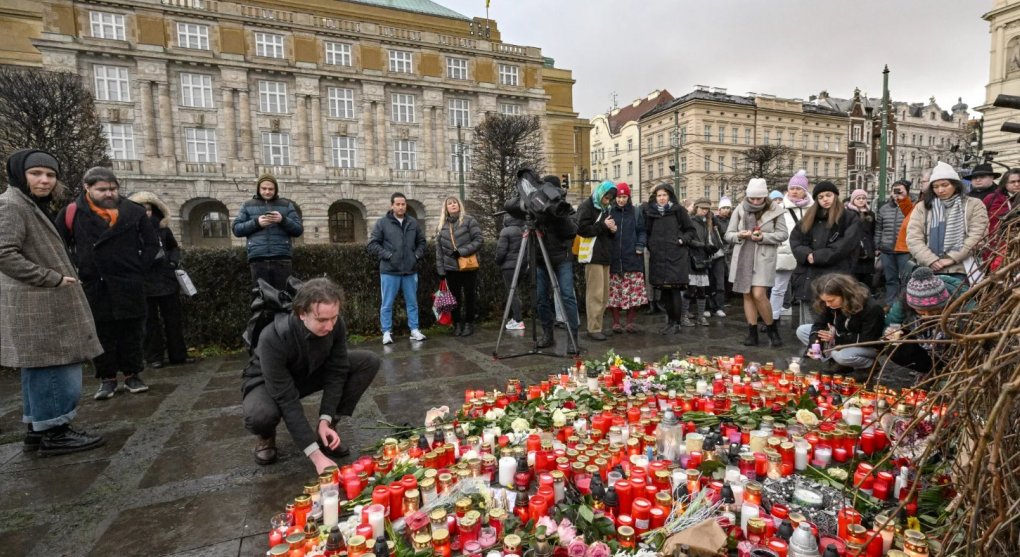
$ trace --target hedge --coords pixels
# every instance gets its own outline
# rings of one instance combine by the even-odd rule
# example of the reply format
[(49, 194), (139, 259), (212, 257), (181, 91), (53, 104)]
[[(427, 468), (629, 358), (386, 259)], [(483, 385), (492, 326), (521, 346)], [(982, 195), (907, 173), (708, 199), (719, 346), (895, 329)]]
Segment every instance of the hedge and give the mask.
[[(184, 300), (184, 329), (189, 342), (194, 347), (214, 346), (236, 348), (243, 346), (241, 336), (250, 313), (250, 274), (244, 248), (194, 249), (183, 252), (182, 265), (188, 272), (199, 293)], [(343, 314), (350, 334), (380, 335), (379, 320), (380, 295), (378, 261), (367, 252), (364, 244), (323, 244), (294, 247), (294, 275), (302, 279), (329, 276), (344, 288), (346, 300)], [(501, 319), (507, 293), (499, 267), (494, 264), (494, 243), (488, 242), (481, 249), (478, 282), (478, 321)], [(419, 268), (418, 306), (421, 326), (427, 328), (434, 324), (435, 319), (431, 310), (431, 295), (438, 287), (439, 279), (435, 272), (435, 250), (431, 243)], [(528, 279), (518, 287), (527, 316), (532, 303), (534, 289)], [(396, 329), (406, 328), (406, 315), (402, 300), (399, 296), (394, 306), (394, 323)], [(583, 313), (583, 273), (575, 271), (575, 290), (578, 294), (578, 305)]]

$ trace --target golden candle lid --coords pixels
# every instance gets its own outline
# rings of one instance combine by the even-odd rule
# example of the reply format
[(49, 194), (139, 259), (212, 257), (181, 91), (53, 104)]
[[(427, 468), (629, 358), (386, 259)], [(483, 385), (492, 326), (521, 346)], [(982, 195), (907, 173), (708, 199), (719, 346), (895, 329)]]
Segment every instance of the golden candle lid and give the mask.
[(414, 500), (418, 500), (420, 493), (418, 489), (413, 489), (405, 491), (404, 496), (405, 499)]
[(429, 490), (434, 489), (436, 480), (430, 477), (424, 477), (419, 483), (419, 488), (423, 490)]
[(908, 541), (914, 543), (925, 543), (927, 539), (926, 535), (920, 531), (915, 529), (908, 529), (904, 531), (904, 538)]
[(764, 530), (766, 525), (765, 520), (760, 517), (749, 518), (747, 522), (749, 529), (759, 530)]
[(477, 510), (470, 510), (465, 513), (465, 518), (469, 517), (473, 519), (477, 522), (481, 520), (481, 512)]
[(618, 535), (625, 538), (634, 536), (635, 532), (633, 528), (626, 525), (622, 525), (617, 528)]
[(303, 489), (305, 494), (310, 495), (320, 492), (320, 487), (318, 482), (311, 482), (306, 484), (305, 484)]
[(287, 556), (290, 551), (290, 544), (282, 542), (270, 548), (268, 555), (272, 557), (279, 556)]
[(489, 518), (499, 520), (505, 519), (508, 515), (507, 511), (500, 507), (495, 507), (488, 510)]
[(468, 478), (471, 476), (471, 470), (468, 468), (463, 468), (457, 470), (456, 474), (459, 479), (463, 479)]
[(318, 480), (320, 485), (327, 484), (331, 484), (333, 480), (333, 472), (325, 471), (318, 476)]
[(429, 516), (430, 520), (436, 522), (442, 520), (446, 520), (447, 512), (444, 508), (440, 507), (430, 511)]
[(655, 495), (656, 502), (662, 505), (667, 506), (671, 505), (672, 501), (671, 497), (668, 492), (664, 491), (660, 491)]
[(504, 537), (503, 542), (505, 548), (516, 548), (520, 546), (522, 542), (522, 538), (518, 535), (514, 534), (511, 534)]
[(554, 482), (565, 481), (565, 474), (561, 470), (556, 469), (548, 473), (554, 478)]
[(593, 464), (590, 464), (585, 467), (585, 471), (590, 474), (594, 475), (599, 474), (600, 471), (598, 466), (597, 466)]
[(348, 546), (356, 546), (354, 547), (363, 546), (366, 544), (366, 538), (360, 535), (356, 535), (349, 538), (348, 542)]
[(471, 508), (472, 502), (470, 498), (464, 498), (458, 499), (455, 503), (455, 507), (458, 512), (466, 512)]
[(447, 541), (449, 538), (449, 533), (448, 529), (442, 528), (435, 530), (432, 534), (432, 541), (441, 543)]
[(306, 494), (296, 496), (294, 500), (295, 507), (311, 506), (311, 497)]
[(430, 544), (432, 537), (428, 532), (423, 532), (416, 533), (413, 537), (413, 542), (415, 546), (422, 547), (428, 546)]
[(441, 484), (445, 483), (449, 483), (453, 481), (453, 475), (447, 472), (438, 475), (438, 480)]
[(746, 483), (744, 490), (746, 494), (748, 492), (752, 493), (756, 493), (760, 494), (762, 490), (762, 484), (756, 481), (750, 481)]
[(460, 527), (466, 529), (470, 529), (474, 527), (477, 523), (477, 519), (466, 515), (459, 520)]

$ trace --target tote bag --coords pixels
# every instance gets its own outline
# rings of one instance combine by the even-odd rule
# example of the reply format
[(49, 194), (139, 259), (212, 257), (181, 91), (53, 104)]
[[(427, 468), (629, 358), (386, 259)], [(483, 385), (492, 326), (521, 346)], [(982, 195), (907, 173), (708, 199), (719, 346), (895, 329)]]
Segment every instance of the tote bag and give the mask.
[[(574, 238), (578, 249), (576, 253), (577, 255), (578, 263), (585, 264), (591, 262), (594, 247), (597, 237), (590, 237), (578, 236)], [(602, 211), (595, 221), (597, 223), (605, 217), (606, 213)]]

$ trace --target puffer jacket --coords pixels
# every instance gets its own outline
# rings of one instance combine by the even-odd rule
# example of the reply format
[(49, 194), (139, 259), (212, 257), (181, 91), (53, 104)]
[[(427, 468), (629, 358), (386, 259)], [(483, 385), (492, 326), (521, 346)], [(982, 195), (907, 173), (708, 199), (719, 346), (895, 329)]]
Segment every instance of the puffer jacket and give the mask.
[(618, 228), (612, 242), (612, 257), (610, 268), (611, 274), (621, 274), (629, 272), (644, 272), (644, 258), (642, 254), (645, 248), (647, 238), (643, 216), (639, 208), (635, 207), (628, 196), (627, 204), (623, 207), (614, 204), (610, 213)]
[(479, 224), (475, 218), (467, 214), (459, 224), (448, 222), (442, 229), (437, 231), (436, 242), (436, 263), (437, 273), (441, 276), (450, 271), (459, 271), (458, 258), (477, 254), (483, 245), (483, 237)]
[[(690, 244), (691, 265), (693, 273), (700, 274), (706, 274), (711, 266), (711, 258), (723, 250), (725, 243), (713, 218), (710, 226), (707, 217), (693, 216), (691, 218), (695, 233), (694, 238)], [(699, 270), (696, 265), (700, 261), (705, 266)]]
[[(792, 234), (793, 229), (798, 226), (806, 211), (814, 202), (809, 196), (810, 203), (802, 207), (798, 207), (790, 200), (784, 196), (783, 201), (783, 207), (785, 211), (785, 218), (787, 230)], [(796, 269), (797, 263), (790, 245), (789, 237), (783, 243), (778, 246), (776, 271), (792, 271)]]
[(181, 254), (179, 245), (169, 227), (169, 210), (167, 205), (154, 193), (143, 191), (130, 195), (130, 200), (143, 205), (148, 204), (152, 206), (151, 222), (156, 231), (162, 253), (157, 252), (156, 259), (146, 272), (144, 289), (147, 297), (156, 297), (177, 294), (180, 289), (176, 276), (176, 270), (179, 266)]
[[(503, 270), (513, 271), (522, 246), (523, 241), (524, 221), (509, 214), (505, 214), (503, 222), (503, 228), (501, 229), (496, 248), (495, 259), (496, 264)], [(528, 269), (528, 262), (526, 258), (522, 266), (522, 273)]]
[(874, 273), (875, 252), (874, 235), (876, 224), (874, 213), (866, 208), (863, 212), (851, 208), (848, 204), (847, 210), (854, 212), (858, 217), (860, 226), (859, 243), (859, 249), (853, 265), (853, 272), (861, 274)]
[[(790, 244), (798, 264), (791, 278), (792, 289), (797, 300), (811, 302), (814, 298), (812, 284), (814, 280), (826, 274), (833, 273), (852, 274), (853, 264), (859, 250), (860, 225), (856, 214), (844, 209), (841, 217), (831, 231), (827, 224), (827, 211), (816, 212), (816, 220), (809, 233), (804, 233), (800, 224), (791, 233)], [(807, 261), (808, 254), (813, 256), (813, 264)]]
[[(292, 202), (286, 198), (278, 197), (268, 200), (262, 199), (257, 192), (254, 198), (243, 203), (233, 223), (234, 236), (247, 238), (247, 255), (249, 261), (276, 259), (288, 259), (292, 257), (292, 238), (301, 236), (303, 232), (302, 222)], [(271, 224), (264, 228), (259, 225), (258, 218), (266, 212), (278, 211), (282, 217), (281, 223)]]
[(366, 248), (368, 252), (380, 260), (379, 269), (381, 274), (402, 275), (411, 275), (416, 273), (417, 262), (423, 257), (426, 246), (426, 239), (416, 220), (406, 213), (401, 224), (390, 209), (387, 214), (378, 220), (374, 226)]
[(876, 212), (874, 231), (874, 247), (883, 253), (894, 253), (898, 237), (903, 221), (913, 208), (913, 201), (905, 198), (903, 206), (891, 197), (887, 202), (883, 203)]

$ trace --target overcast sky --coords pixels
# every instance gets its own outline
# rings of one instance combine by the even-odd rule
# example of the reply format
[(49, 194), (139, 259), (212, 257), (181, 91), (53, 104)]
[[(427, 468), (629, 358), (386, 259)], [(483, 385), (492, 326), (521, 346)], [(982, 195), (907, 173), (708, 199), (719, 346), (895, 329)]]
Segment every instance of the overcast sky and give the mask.
[[(504, 42), (538, 47), (560, 67), (574, 71), (574, 108), (586, 119), (611, 107), (614, 91), (621, 106), (662, 87), (677, 97), (691, 91), (696, 84), (727, 88), (731, 94), (745, 94), (750, 91), (804, 99), (825, 89), (833, 97), (850, 98), (856, 86), (873, 97), (881, 96), (883, 64), (890, 65), (890, 92), (894, 101), (926, 102), (931, 96), (946, 110), (960, 97), (972, 108), (984, 103), (984, 87), (988, 80), (990, 39), (988, 24), (980, 17), (992, 8), (992, 0), (492, 0), (489, 16), (497, 22)], [(485, 0), (435, 0), (467, 17), (485, 16)]]

